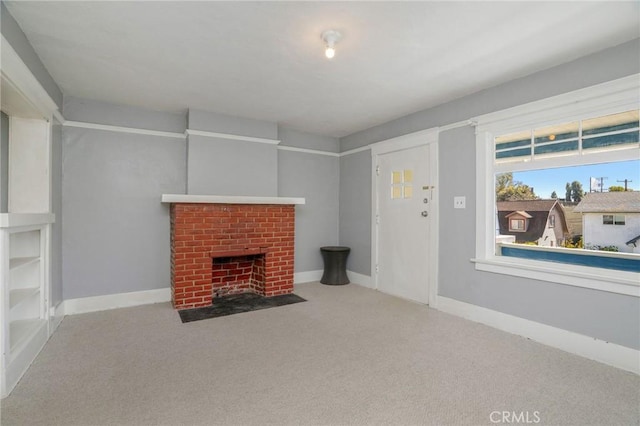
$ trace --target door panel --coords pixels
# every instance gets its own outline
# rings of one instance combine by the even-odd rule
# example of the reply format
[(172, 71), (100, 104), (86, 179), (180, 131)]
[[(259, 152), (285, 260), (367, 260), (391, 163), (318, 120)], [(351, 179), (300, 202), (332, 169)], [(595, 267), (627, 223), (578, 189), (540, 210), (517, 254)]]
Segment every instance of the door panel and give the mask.
[(429, 182), (429, 147), (425, 145), (378, 155), (377, 194), (378, 207), (377, 228), (378, 241), (377, 260), (378, 269), (377, 280), (377, 288), (381, 291), (425, 304), (429, 302), (429, 272), (428, 268), (431, 206), (433, 201), (431, 197), (432, 192)]

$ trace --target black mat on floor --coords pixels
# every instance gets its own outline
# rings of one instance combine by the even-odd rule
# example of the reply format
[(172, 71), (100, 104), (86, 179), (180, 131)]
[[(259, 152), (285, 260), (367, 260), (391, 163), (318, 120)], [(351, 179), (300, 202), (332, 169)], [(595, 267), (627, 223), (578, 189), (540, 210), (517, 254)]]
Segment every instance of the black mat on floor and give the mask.
[(306, 301), (306, 300), (294, 294), (290, 294), (270, 297), (265, 297), (260, 295), (249, 293), (234, 295), (219, 297), (214, 299), (212, 306), (191, 309), (187, 309), (178, 311), (181, 319), (183, 323), (190, 322), (257, 310), (292, 304)]

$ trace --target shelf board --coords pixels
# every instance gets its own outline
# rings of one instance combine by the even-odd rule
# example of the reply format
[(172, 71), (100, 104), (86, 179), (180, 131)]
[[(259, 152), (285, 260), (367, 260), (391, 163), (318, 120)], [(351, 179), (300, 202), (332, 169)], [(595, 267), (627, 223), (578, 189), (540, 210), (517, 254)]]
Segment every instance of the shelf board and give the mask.
[(27, 299), (31, 296), (38, 294), (40, 291), (40, 287), (35, 287), (31, 288), (11, 290), (10, 293), (10, 309), (12, 309), (23, 301)]
[(29, 340), (40, 328), (46, 321), (37, 317), (36, 319), (22, 320), (12, 321), (9, 326), (10, 329), (9, 333), (10, 343), (10, 351), (14, 352), (18, 350), (22, 344)]
[(0, 216), (0, 228), (11, 228), (27, 226), (34, 226), (50, 224), (55, 222), (55, 215), (52, 213), (2, 213)]
[(30, 263), (35, 262), (40, 260), (40, 256), (33, 256), (29, 257), (21, 257), (13, 258), (9, 260), (9, 267), (10, 269), (14, 269), (27, 264)]

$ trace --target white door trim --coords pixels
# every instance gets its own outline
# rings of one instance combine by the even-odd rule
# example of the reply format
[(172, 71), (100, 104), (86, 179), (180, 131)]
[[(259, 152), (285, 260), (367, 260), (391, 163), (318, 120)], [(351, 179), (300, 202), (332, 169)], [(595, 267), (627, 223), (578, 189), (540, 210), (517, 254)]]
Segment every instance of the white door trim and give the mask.
[(435, 206), (431, 212), (432, 227), (430, 236), (429, 251), (432, 254), (429, 259), (429, 305), (436, 308), (438, 289), (438, 258), (439, 236), (439, 195), (438, 172), (438, 144), (439, 128), (431, 128), (376, 143), (371, 145), (372, 171), (372, 180), (371, 197), (372, 203), (371, 216), (371, 284), (374, 289), (378, 289), (378, 275), (377, 271), (378, 259), (378, 225), (377, 220), (379, 212), (377, 169), (380, 155), (388, 153), (425, 145), (429, 145), (429, 174), (430, 186), (434, 186), (433, 199)]

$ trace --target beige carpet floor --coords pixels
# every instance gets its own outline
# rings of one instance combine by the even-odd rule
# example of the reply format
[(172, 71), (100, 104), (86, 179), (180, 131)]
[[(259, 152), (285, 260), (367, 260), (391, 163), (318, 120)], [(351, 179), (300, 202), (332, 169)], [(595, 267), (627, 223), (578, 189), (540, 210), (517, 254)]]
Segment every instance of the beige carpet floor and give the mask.
[(296, 293), (309, 301), (298, 304), (184, 324), (168, 303), (66, 317), (39, 356), (9, 397), (2, 401), (1, 425), (448, 425), (489, 425), (503, 417), (493, 411), (515, 413), (521, 424), (581, 425), (637, 425), (640, 421), (640, 377), (509, 334), (354, 285), (334, 287), (314, 283), (297, 286)]

